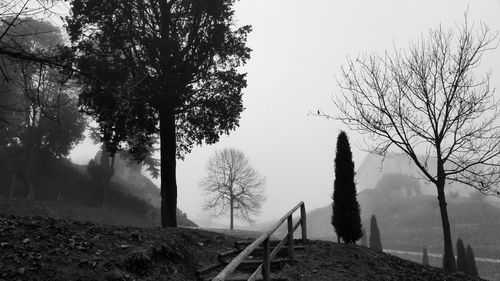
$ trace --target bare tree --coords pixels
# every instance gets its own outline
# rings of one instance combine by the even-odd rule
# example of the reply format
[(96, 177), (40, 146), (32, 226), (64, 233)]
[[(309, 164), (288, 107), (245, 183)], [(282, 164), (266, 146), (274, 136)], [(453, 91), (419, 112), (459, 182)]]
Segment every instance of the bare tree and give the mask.
[[(31, 181), (31, 172), (34, 168), (35, 156), (41, 151), (47, 152), (54, 157), (64, 157), (68, 155), (72, 147), (82, 140), (86, 123), (86, 119), (78, 110), (77, 94), (78, 88), (74, 80), (69, 79), (62, 71), (38, 62), (7, 57), (0, 57), (0, 146), (10, 150), (19, 149), (25, 153), (25, 161), (21, 166), (8, 168), (12, 175), (11, 195), (17, 174), (22, 174), (28, 190), (28, 199), (35, 199), (35, 189)], [(63, 36), (57, 27), (46, 21), (26, 18), (19, 22), (7, 18), (2, 20), (12, 23), (5, 38), (20, 36), (13, 46), (30, 53), (56, 53), (55, 49), (63, 40)], [(3, 27), (0, 23), (0, 31)]]
[(265, 180), (259, 173), (250, 166), (248, 158), (241, 151), (231, 148), (220, 151), (216, 151), (214, 155), (209, 161), (206, 169), (208, 174), (206, 178), (200, 182), (200, 186), (209, 197), (204, 207), (213, 211), (215, 215), (226, 215), (229, 210), (230, 217), (230, 230), (234, 229), (234, 217), (240, 218), (248, 221), (252, 221), (252, 216), (258, 214), (264, 200), (263, 188)]
[[(0, 3), (0, 81), (3, 85), (0, 89), (0, 125), (10, 124), (14, 123), (6, 115), (16, 115), (19, 105), (12, 102), (12, 85), (17, 83), (16, 78), (21, 75), (25, 77), (29, 75), (31, 79), (37, 76), (40, 81), (45, 73), (58, 73), (58, 85), (61, 86), (69, 81), (73, 72), (71, 64), (71, 51), (69, 47), (64, 46), (64, 39), (61, 30), (57, 27), (56, 20), (64, 12), (65, 2), (58, 0), (13, 0)], [(35, 92), (29, 96), (32, 102), (39, 103), (43, 100)], [(33, 71), (39, 68), (39, 72)]]
[(467, 20), (455, 30), (444, 31), (441, 27), (429, 31), (429, 39), (410, 44), (408, 51), (395, 51), (391, 54), (360, 56), (355, 61), (349, 60), (346, 67), (342, 67), (342, 74), (339, 84), (343, 90), (341, 95), (334, 101), (340, 112), (334, 119), (340, 120), (352, 129), (368, 135), (371, 142), (366, 142), (368, 150), (384, 156), (390, 147), (397, 147), (412, 159), (424, 178), (436, 185), (443, 229), (445, 257), (444, 268), (449, 271), (455, 270), (455, 266), (445, 192), (446, 181), (462, 183), (478, 190), (485, 194), (499, 194), (497, 187), (500, 177), (499, 160), (500, 134), (498, 119), (500, 112), (490, 85), (491, 70), (479, 78), (474, 75), (485, 52), (496, 48), (498, 34), (492, 34), (485, 25), (480, 25), (477, 29), (467, 24)]
[(36, 50), (24, 48), (23, 42), (26, 38), (41, 37), (46, 37), (52, 34), (56, 37), (59, 29), (48, 30), (44, 29), (36, 30), (24, 28), (21, 26), (29, 26), (41, 20), (47, 22), (51, 22), (55, 27), (57, 19), (64, 15), (67, 8), (65, 1), (55, 0), (11, 0), (0, 2), (0, 75), (4, 75), (3, 70), (5, 61), (4, 59), (34, 62), (58, 68), (72, 68), (62, 48), (59, 53), (49, 52), (45, 52), (39, 49)]

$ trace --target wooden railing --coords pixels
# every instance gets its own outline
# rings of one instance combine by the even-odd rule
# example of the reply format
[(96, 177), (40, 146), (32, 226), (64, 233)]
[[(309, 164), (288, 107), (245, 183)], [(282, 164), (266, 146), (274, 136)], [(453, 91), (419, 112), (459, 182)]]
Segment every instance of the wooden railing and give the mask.
[[(276, 256), (287, 241), (288, 252), (288, 256), (290, 263), (294, 263), (294, 245), (293, 232), (301, 225), (303, 243), (306, 244), (307, 240), (306, 214), (304, 202), (300, 202), (277, 222), (270, 230), (263, 234), (247, 247), (226, 266), (212, 281), (222, 281), (229, 277), (240, 264), (247, 257), (258, 247), (262, 244), (263, 246), (263, 262), (248, 279), (248, 281), (254, 281), (261, 272), (264, 280), (266, 281), (270, 280), (270, 267), (272, 259)], [(287, 220), (288, 230), (287, 234), (278, 244), (270, 253), (270, 236), (283, 224), (285, 220)], [(292, 214), (300, 207), (300, 219), (293, 226), (293, 221)]]

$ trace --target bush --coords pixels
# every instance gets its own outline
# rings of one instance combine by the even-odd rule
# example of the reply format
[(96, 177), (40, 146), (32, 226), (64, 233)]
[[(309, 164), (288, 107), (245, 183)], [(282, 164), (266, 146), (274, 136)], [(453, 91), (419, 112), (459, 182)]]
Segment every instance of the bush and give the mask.
[(370, 230), (370, 237), (369, 241), (370, 243), (369, 247), (375, 250), (381, 251), (383, 250), (381, 240), (380, 233), (375, 215), (371, 215)]
[(144, 251), (142, 251), (138, 250), (131, 253), (126, 257), (124, 263), (127, 270), (134, 273), (138, 274), (142, 274), (146, 272), (150, 267), (152, 265), (152, 261), (148, 254)]
[(368, 247), (367, 237), (366, 236), (366, 232), (364, 228), (362, 230), (361, 245), (361, 246)]
[(470, 245), (468, 245), (466, 250), (467, 262), (467, 267), (468, 271), (466, 273), (471, 276), (475, 277), (479, 277), (478, 271), (477, 269), (475, 257), (472, 249)]
[(425, 246), (423, 249), (423, 252), (422, 265), (427, 266), (429, 266), (429, 259), (427, 249)]
[(459, 237), (457, 240), (456, 246), (457, 250), (457, 271), (460, 271), (465, 273), (469, 272), (468, 268), (468, 264), (467, 260), (466, 251), (463, 242)]

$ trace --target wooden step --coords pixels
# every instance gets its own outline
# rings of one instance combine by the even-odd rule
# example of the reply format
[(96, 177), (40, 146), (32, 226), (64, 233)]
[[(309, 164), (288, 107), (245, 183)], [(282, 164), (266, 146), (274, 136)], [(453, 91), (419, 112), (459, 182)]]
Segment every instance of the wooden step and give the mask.
[(233, 249), (231, 250), (230, 250), (218, 253), (217, 258), (220, 262), (227, 263), (227, 262), (225, 259), (228, 257), (232, 257), (237, 255), (243, 250), (241, 249)]
[(220, 263), (216, 263), (206, 266), (203, 268), (196, 271), (196, 276), (200, 277), (203, 275), (216, 270), (219, 271), (223, 269), (227, 264), (228, 263), (224, 263), (218, 262)]
[[(249, 240), (239, 240), (241, 241), (236, 241), (234, 247), (238, 249), (244, 249), (248, 246), (254, 242), (255, 241)], [(279, 243), (281, 241), (277, 240), (271, 240), (270, 243), (270, 247), (272, 248), (276, 247)], [(301, 239), (294, 239), (294, 245), (304, 245), (303, 240)]]
[[(227, 278), (226, 281), (248, 281), (248, 279), (250, 276), (249, 275), (246, 277), (238, 277), (232, 278), (231, 276), (228, 280)], [(270, 281), (288, 281), (290, 280), (286, 278), (282, 278), (278, 277), (279, 278), (270, 278)], [(260, 277), (255, 280), (264, 280), (262, 279), (264, 278)]]
[[(283, 257), (287, 257), (288, 255), (288, 246), (283, 246), (277, 254), (276, 257), (278, 258)], [(262, 257), (263, 253), (263, 249), (262, 248), (258, 248), (252, 252), (251, 255), (251, 256), (258, 257)], [(299, 253), (305, 250), (305, 246), (303, 245), (294, 245), (294, 252), (300, 251), (299, 252)]]
[[(249, 278), (251, 274), (252, 273), (248, 273), (238, 272), (239, 271), (235, 272), (225, 281), (247, 281)], [(275, 273), (271, 273), (270, 280), (271, 281), (290, 281), (286, 278), (284, 278), (280, 276)], [(257, 280), (263, 280), (262, 275), (258, 275), (256, 279)]]
[[(262, 263), (263, 261), (259, 259), (254, 259), (256, 260), (245, 260), (238, 266), (237, 270), (239, 271), (248, 272), (252, 272), (256, 270)], [(283, 258), (279, 259), (275, 259), (270, 262), (271, 267), (271, 271), (277, 271), (281, 270), (288, 261), (289, 261), (288, 258)]]

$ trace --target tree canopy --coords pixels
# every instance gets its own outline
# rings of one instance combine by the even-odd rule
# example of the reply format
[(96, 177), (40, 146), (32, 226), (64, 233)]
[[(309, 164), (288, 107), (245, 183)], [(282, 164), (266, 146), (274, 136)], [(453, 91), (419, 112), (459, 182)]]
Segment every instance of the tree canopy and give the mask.
[(71, 4), (71, 14), (67, 19), (67, 28), (75, 51), (77, 68), (84, 74), (81, 78), (83, 85), (80, 100), (84, 111), (95, 118), (99, 124), (102, 138), (112, 153), (121, 148), (128, 150), (137, 160), (142, 160), (153, 145), (154, 137), (160, 135), (162, 210), (162, 226), (176, 226), (175, 211), (177, 192), (175, 173), (175, 158), (188, 153), (195, 144), (215, 143), (221, 134), (227, 134), (238, 126), (242, 105), (242, 89), (247, 86), (245, 75), (238, 70), (249, 58), (250, 49), (246, 45), (247, 34), (251, 31), (250, 26), (236, 27), (232, 7), (235, 0), (219, 0), (121, 1), (117, 0), (105, 1), (73, 0)]
[[(57, 158), (67, 156), (74, 145), (82, 140), (86, 122), (85, 118), (78, 111), (76, 91), (76, 85), (70, 81), (65, 74), (42, 63), (4, 58), (1, 63), (3, 76), (0, 76), (0, 118), (3, 124), (2, 128), (5, 133), (1, 137), (1, 143), (6, 146), (34, 146), (47, 151)], [(6, 34), (6, 38), (22, 34), (22, 39), (15, 41), (16, 46), (27, 52), (57, 53), (59, 44), (62, 40), (62, 36), (58, 28), (46, 21), (41, 21), (30, 18), (22, 18), (15, 21)], [(7, 31), (4, 26), (2, 31)]]

